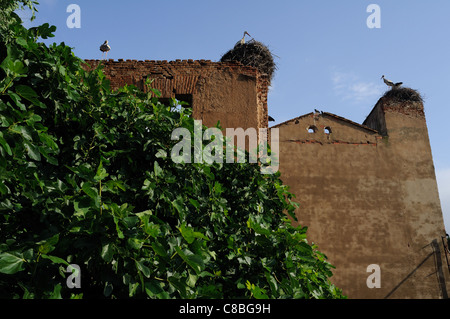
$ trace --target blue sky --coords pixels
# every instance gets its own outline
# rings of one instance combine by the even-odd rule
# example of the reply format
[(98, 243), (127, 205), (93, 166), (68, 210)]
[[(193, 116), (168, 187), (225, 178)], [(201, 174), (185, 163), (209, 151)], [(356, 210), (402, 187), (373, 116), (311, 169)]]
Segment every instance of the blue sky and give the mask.
[[(164, 60), (187, 59), (205, 59), (216, 61), (241, 38), (244, 30), (271, 49), (278, 67), (269, 94), (269, 114), (279, 123), (312, 111), (316, 108), (362, 123), (377, 101), (387, 88), (380, 78), (382, 74), (395, 82), (402, 81), (404, 85), (418, 90), (425, 98), (425, 110), (446, 228), (450, 231), (450, 142), (447, 134), (450, 109), (448, 93), (450, 89), (450, 18), (450, 1), (446, 0), (390, 0), (303, 1), (231, 0), (226, 1), (206, 0), (183, 1), (179, 0), (155, 1), (134, 0), (130, 1), (102, 0), (40, 0), (38, 17), (31, 25), (47, 22), (57, 27), (56, 36), (45, 42), (64, 42), (73, 48), (76, 55), (84, 59), (101, 59), (100, 44), (107, 39), (112, 48), (107, 57), (113, 59)], [(377, 4), (381, 10), (381, 28), (368, 28), (366, 21), (370, 14), (366, 10), (369, 4)], [(72, 2), (81, 8), (81, 28), (68, 28), (66, 21), (71, 13), (65, 11)]]

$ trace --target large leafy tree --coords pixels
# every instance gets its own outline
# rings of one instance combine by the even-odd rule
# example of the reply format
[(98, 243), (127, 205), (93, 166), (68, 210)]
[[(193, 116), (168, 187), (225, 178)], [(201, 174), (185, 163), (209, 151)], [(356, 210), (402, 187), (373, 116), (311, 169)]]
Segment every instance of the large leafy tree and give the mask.
[[(47, 24), (29, 29), (24, 28), (14, 10), (22, 5), (34, 7), (32, 1), (1, 1), (2, 19), (1, 47), (0, 92), (0, 298), (251, 298), (342, 298), (342, 292), (329, 282), (332, 267), (317, 247), (308, 243), (305, 227), (293, 228), (285, 212), (292, 215), (295, 207), (290, 194), (279, 178), (279, 174), (262, 175), (258, 164), (175, 163), (169, 155), (175, 141), (170, 140), (172, 131), (181, 126), (193, 133), (195, 125), (188, 108), (175, 108), (176, 100), (165, 106), (159, 102), (155, 90), (144, 93), (131, 85), (112, 91), (101, 70), (85, 71), (83, 64), (64, 43), (47, 46), (37, 39), (51, 37), (56, 28)], [(79, 265), (81, 272), (81, 288), (70, 289), (67, 284), (69, 263)]]

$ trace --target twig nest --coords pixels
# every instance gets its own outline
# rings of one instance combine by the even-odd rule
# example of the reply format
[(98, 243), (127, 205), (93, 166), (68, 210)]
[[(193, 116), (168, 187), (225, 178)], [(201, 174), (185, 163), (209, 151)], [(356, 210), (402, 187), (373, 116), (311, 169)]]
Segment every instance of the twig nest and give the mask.
[(384, 95), (383, 96), (384, 98), (388, 98), (399, 102), (406, 101), (423, 102), (423, 99), (419, 92), (413, 89), (405, 87), (401, 87), (399, 88), (393, 89), (386, 91)]
[(237, 61), (243, 64), (243, 65), (255, 67), (263, 74), (267, 74), (270, 81), (273, 77), (274, 73), (276, 69), (276, 65), (274, 61), (273, 56), (267, 46), (260, 42), (256, 41), (253, 39), (248, 42), (243, 44), (239, 42), (230, 50), (221, 57), (221, 62)]

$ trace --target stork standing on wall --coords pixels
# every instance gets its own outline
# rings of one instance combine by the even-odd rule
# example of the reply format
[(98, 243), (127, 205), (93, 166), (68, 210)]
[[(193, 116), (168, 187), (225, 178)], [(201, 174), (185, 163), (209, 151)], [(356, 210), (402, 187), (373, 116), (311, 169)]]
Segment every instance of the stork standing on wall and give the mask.
[(241, 46), (242, 45), (245, 44), (245, 36), (247, 35), (251, 37), (251, 35), (246, 31), (245, 30), (242, 38), (240, 41)]
[(401, 86), (403, 83), (404, 82), (399, 82), (395, 83), (385, 78), (383, 74), (381, 78), (382, 80), (383, 78), (384, 83), (389, 86), (391, 87), (391, 89), (397, 88)]
[(111, 48), (108, 43), (108, 40), (106, 40), (100, 47), (100, 51), (102, 51), (102, 57), (103, 59), (103, 55), (104, 53), (106, 59), (107, 54), (110, 50)]

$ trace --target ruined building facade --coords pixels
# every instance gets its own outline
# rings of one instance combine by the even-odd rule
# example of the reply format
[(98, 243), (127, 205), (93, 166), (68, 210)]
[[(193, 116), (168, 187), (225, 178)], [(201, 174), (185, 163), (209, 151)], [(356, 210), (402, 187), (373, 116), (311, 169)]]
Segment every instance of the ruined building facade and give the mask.
[(119, 59), (118, 61), (110, 60), (103, 61), (95, 60), (86, 60), (90, 68), (96, 68), (100, 62), (104, 64), (104, 73), (111, 82), (111, 88), (118, 88), (126, 84), (134, 85), (143, 90), (147, 89), (145, 83), (147, 79), (152, 80), (151, 87), (160, 91), (162, 99), (175, 98), (189, 103), (193, 110), (193, 117), (209, 127), (215, 126), (219, 120), (222, 128), (268, 128), (267, 98), (269, 82), (267, 76), (261, 74), (254, 68), (231, 62), (213, 62), (209, 60), (191, 60), (159, 61), (148, 60), (144, 61), (124, 60)]
[[(331, 279), (350, 298), (447, 298), (450, 291), (450, 271), (442, 238), (445, 232), (423, 105), (420, 101), (397, 101), (383, 97), (376, 104), (362, 125), (327, 112), (305, 114), (275, 126), (279, 131), (279, 155), (281, 178), (301, 205), (296, 212), (299, 225), (308, 226), (308, 240), (316, 244), (336, 268)], [(189, 102), (193, 110), (193, 117), (212, 127), (220, 120), (222, 128), (268, 128), (267, 99), (269, 80), (254, 68), (236, 63), (186, 60), (168, 61), (120, 61), (106, 60), (104, 71), (114, 89), (128, 83), (144, 89), (146, 79), (153, 79), (152, 86), (162, 92), (162, 98), (175, 98)], [(95, 67), (102, 61), (86, 60), (90, 67)]]

